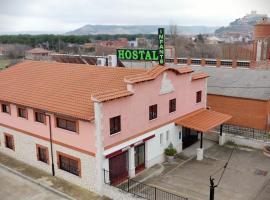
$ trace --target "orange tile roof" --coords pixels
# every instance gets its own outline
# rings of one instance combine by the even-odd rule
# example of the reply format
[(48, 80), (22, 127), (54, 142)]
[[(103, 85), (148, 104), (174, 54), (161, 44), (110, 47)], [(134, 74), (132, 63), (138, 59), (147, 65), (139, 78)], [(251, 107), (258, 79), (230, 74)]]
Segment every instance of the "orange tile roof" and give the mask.
[(35, 48), (30, 50), (29, 50), (26, 52), (33, 54), (40, 54), (45, 53), (49, 53), (51, 52), (42, 48)]
[(178, 125), (193, 129), (204, 133), (215, 127), (220, 125), (229, 120), (232, 116), (214, 111), (209, 110), (205, 109), (200, 109), (196, 111), (195, 111), (175, 120), (175, 124)]
[(153, 80), (162, 73), (167, 70), (169, 70), (174, 72), (177, 74), (182, 74), (191, 73), (193, 72), (192, 68), (188, 67), (175, 68), (163, 66), (157, 66), (155, 67), (154, 67), (150, 70), (143, 73), (129, 76), (125, 77), (125, 81), (128, 83), (137, 83), (145, 81)]
[(209, 75), (203, 72), (198, 72), (200, 73), (196, 73), (192, 74), (192, 80), (196, 80), (203, 79), (209, 77)]
[(33, 61), (25, 61), (0, 72), (0, 100), (39, 109), (53, 113), (66, 115), (85, 120), (92, 120), (94, 117), (94, 110), (92, 97), (96, 98), (99, 101), (103, 101), (130, 95), (132, 94), (127, 91), (127, 86), (124, 80), (125, 76), (140, 74), (145, 72), (145, 70), (139, 69), (118, 68), (94, 66), (79, 64), (73, 64)]
[(127, 91), (127, 89), (120, 90), (116, 89), (116, 90), (105, 91), (103, 92), (99, 92), (92, 94), (92, 99), (93, 101), (102, 102), (111, 100), (116, 99), (122, 97), (130, 96), (134, 94), (133, 93), (129, 91)]

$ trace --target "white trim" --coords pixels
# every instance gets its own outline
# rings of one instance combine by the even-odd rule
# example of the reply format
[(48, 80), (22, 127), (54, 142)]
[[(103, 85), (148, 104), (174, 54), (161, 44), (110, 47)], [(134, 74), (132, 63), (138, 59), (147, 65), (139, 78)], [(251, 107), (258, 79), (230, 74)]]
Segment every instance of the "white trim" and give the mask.
[(96, 158), (96, 184), (95, 184), (97, 192), (100, 194), (103, 194), (104, 182), (103, 183), (104, 177), (103, 170), (104, 160), (103, 153), (104, 149), (103, 144), (102, 122), (102, 110), (101, 112), (102, 107), (102, 103), (94, 102), (95, 119), (96, 135)]
[(149, 132), (140, 136), (137, 137), (128, 141), (123, 143), (111, 148), (104, 151), (103, 154), (105, 156), (106, 156), (112, 153), (127, 147), (128, 146), (129, 146), (135, 143), (139, 142), (144, 139), (154, 134), (152, 131), (150, 132)]

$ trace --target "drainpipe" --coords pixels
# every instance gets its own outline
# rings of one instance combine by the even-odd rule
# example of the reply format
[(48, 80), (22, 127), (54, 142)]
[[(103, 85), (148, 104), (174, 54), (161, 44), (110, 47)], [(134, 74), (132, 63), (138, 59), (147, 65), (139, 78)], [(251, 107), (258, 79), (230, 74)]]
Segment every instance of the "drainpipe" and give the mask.
[(49, 118), (49, 125), (50, 139), (50, 143), (51, 155), (52, 165), (51, 163), (52, 171), (52, 176), (55, 176), (55, 169), (54, 164), (53, 149), (52, 134), (51, 119), (51, 115), (47, 114), (44, 114), (45, 116)]

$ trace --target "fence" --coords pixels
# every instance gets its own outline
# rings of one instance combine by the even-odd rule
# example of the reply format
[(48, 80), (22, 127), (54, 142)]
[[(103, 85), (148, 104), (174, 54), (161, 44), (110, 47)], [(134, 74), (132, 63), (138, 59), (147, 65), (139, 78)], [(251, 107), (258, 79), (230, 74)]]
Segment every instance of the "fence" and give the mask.
[(225, 132), (236, 135), (242, 136), (248, 138), (250, 138), (258, 140), (269, 141), (270, 143), (270, 134), (263, 130), (253, 129), (255, 128), (249, 128), (232, 125), (224, 124), (223, 127), (223, 132)]
[[(235, 63), (234, 60), (229, 60), (215, 59), (201, 58), (203, 59), (195, 58), (177, 58), (177, 64), (181, 64), (196, 65), (206, 66), (205, 65), (211, 66), (215, 66), (220, 67), (220, 66), (227, 67), (242, 67), (247, 68), (251, 67), (251, 61), (249, 60), (235, 60)], [(174, 63), (174, 58), (166, 58), (166, 63)]]
[(115, 180), (111, 180), (112, 174), (113, 173), (106, 170), (104, 170), (104, 183), (117, 188), (120, 189), (125, 192), (132, 194), (137, 197), (150, 200), (188, 200), (188, 198), (182, 197), (157, 188), (137, 181), (129, 178), (127, 178), (124, 182), (122, 177), (119, 177), (119, 180), (116, 176), (112, 176), (114, 177), (113, 179)]

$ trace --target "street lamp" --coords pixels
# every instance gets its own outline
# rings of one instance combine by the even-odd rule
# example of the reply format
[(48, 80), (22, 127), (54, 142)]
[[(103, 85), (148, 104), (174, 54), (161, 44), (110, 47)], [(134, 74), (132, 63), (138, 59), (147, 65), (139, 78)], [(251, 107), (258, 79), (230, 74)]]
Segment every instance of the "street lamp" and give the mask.
[(49, 133), (50, 137), (50, 143), (51, 155), (52, 165), (51, 163), (52, 171), (52, 175), (55, 176), (54, 160), (53, 153), (53, 149), (52, 134), (51, 119), (51, 115), (44, 113), (45, 116), (49, 118), (49, 129), (50, 135)]

